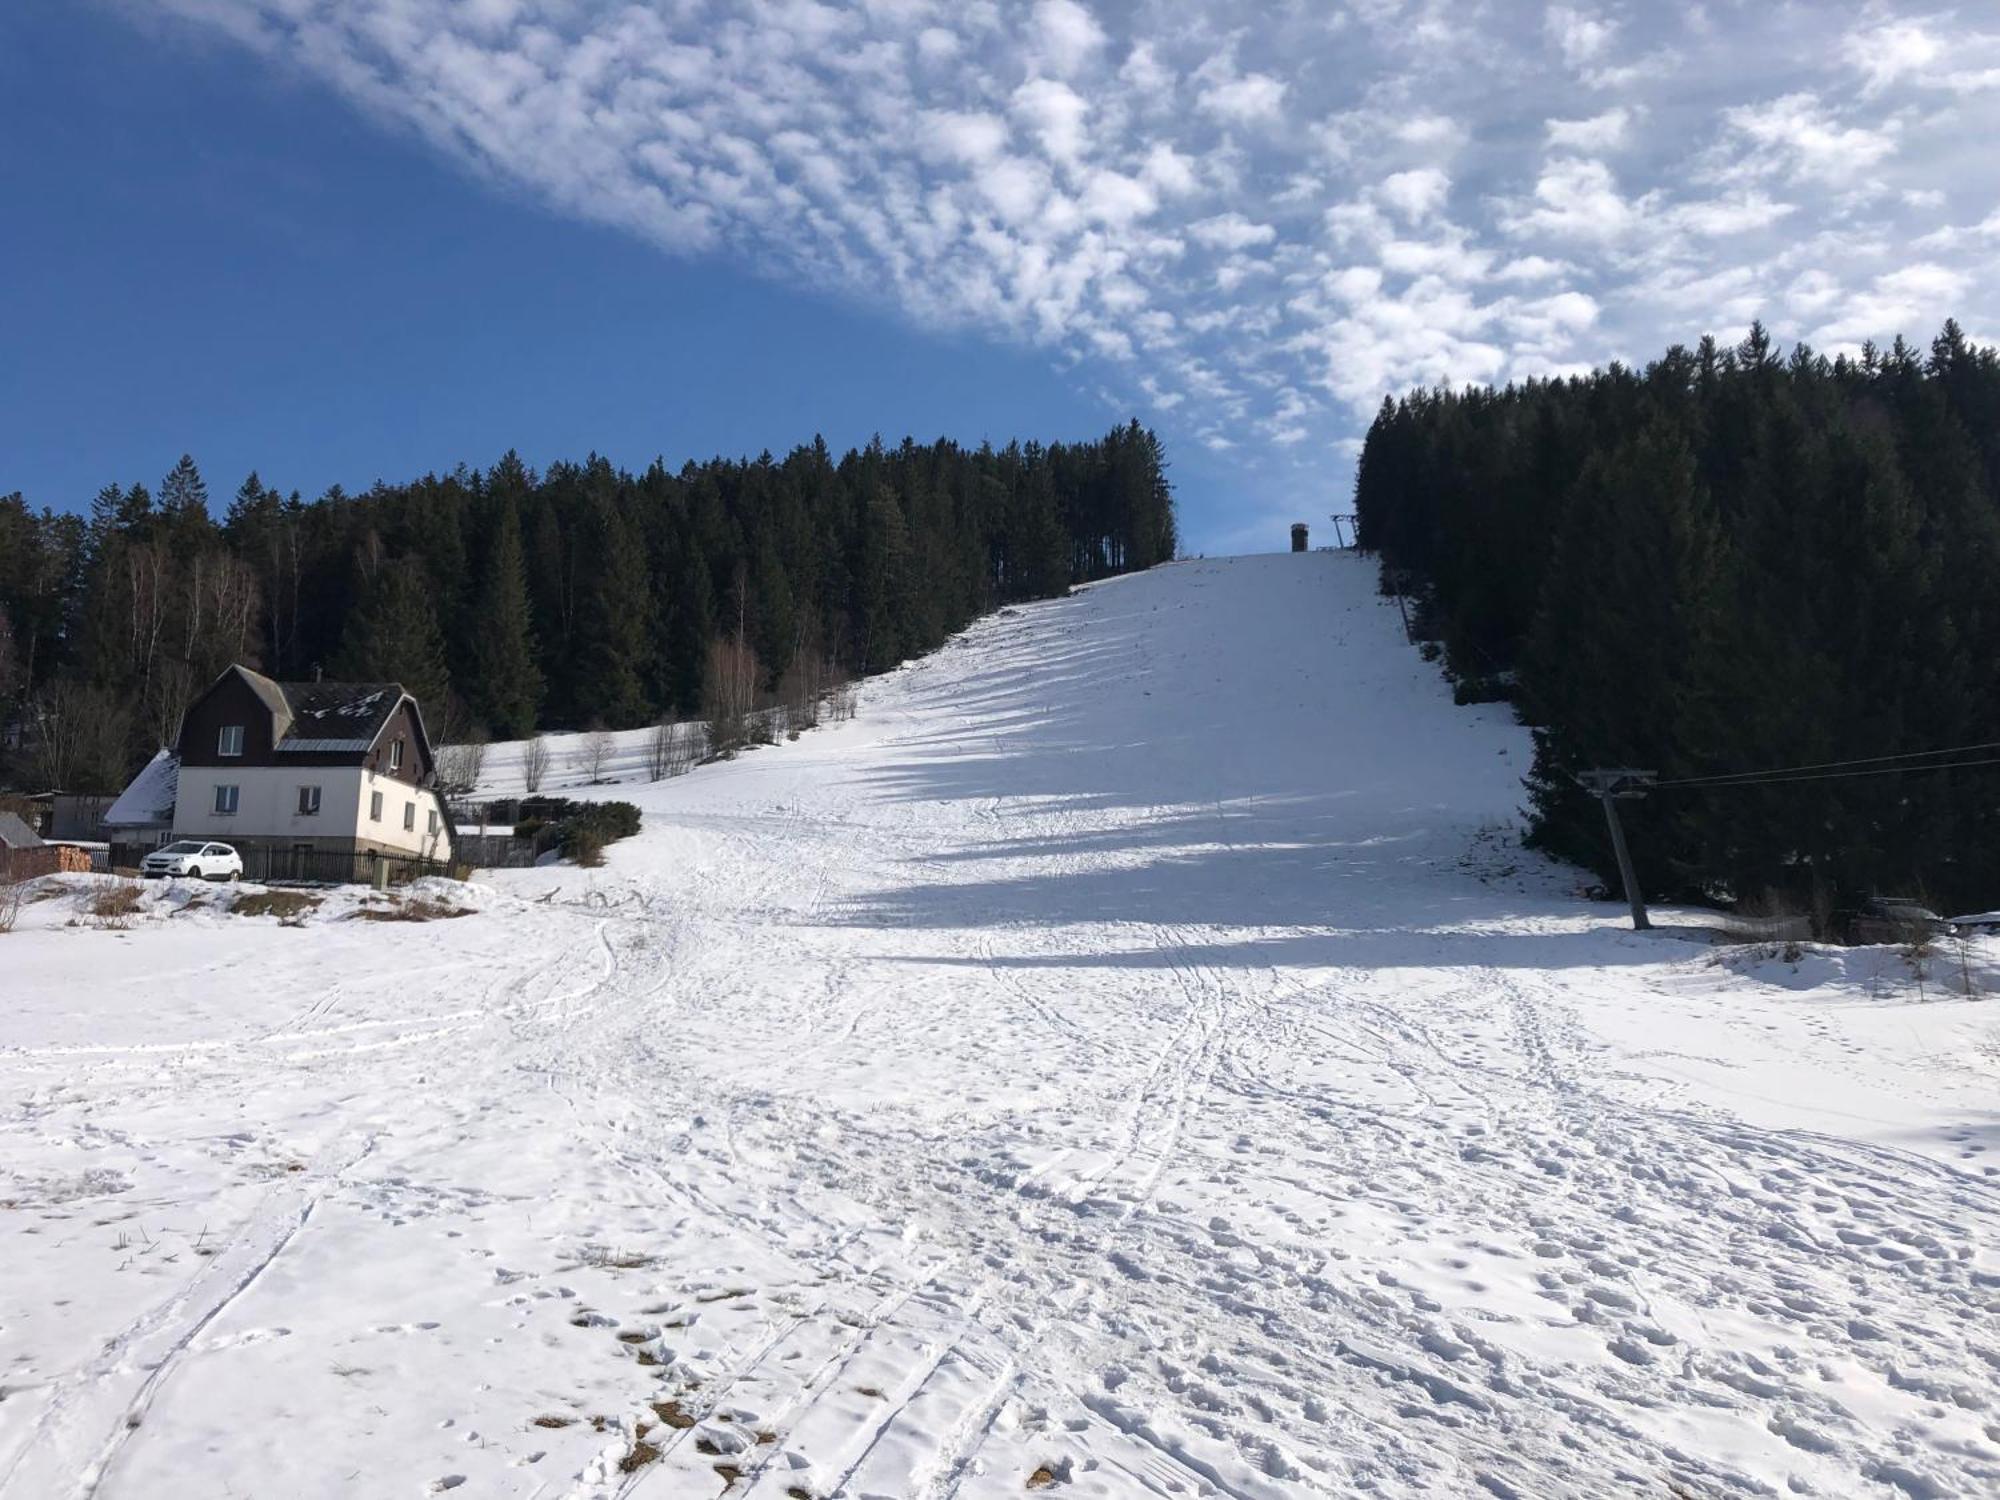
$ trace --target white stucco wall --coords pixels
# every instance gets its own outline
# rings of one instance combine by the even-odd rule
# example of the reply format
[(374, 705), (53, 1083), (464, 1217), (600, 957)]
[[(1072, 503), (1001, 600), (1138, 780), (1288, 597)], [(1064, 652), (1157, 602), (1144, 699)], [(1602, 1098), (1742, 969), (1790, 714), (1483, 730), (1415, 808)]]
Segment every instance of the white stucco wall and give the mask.
[[(434, 793), (356, 767), (182, 767), (172, 828), (176, 837), (228, 839), (356, 839), (399, 851), (443, 857), (449, 850), (442, 833), (434, 841), (428, 830), (428, 813), (442, 810)], [(215, 787), (221, 783), (238, 786), (238, 810), (232, 815), (215, 814)], [(300, 786), (319, 785), (322, 801), (318, 815), (302, 816), (297, 811)], [(384, 794), (381, 821), (370, 818), (372, 791)], [(404, 831), (404, 805), (415, 803), (415, 830)]]

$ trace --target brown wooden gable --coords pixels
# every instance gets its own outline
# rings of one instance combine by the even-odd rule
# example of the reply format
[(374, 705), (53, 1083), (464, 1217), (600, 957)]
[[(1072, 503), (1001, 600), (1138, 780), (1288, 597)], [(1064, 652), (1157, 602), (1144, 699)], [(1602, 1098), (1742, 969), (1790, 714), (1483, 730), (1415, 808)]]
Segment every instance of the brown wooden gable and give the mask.
[[(418, 713), (414, 711), (414, 700), (405, 696), (376, 737), (363, 762), (368, 769), (415, 786), (423, 785), (434, 769), (433, 754)], [(400, 770), (391, 771), (392, 746), (399, 738), (405, 743), (403, 764)]]
[[(270, 707), (240, 672), (232, 668), (216, 681), (184, 714), (178, 748), (181, 763), (188, 766), (269, 765), (273, 762), (273, 735), (277, 727)], [(228, 725), (241, 725), (244, 729), (243, 755), (222, 757), (218, 751), (221, 730)]]

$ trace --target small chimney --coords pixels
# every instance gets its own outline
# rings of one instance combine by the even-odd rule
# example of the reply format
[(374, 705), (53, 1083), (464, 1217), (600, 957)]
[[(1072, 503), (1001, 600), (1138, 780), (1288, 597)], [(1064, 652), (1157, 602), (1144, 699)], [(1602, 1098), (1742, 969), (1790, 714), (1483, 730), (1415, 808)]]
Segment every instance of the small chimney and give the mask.
[(1291, 550), (1295, 553), (1303, 553), (1308, 551), (1308, 541), (1309, 531), (1306, 523), (1294, 523), (1291, 528)]

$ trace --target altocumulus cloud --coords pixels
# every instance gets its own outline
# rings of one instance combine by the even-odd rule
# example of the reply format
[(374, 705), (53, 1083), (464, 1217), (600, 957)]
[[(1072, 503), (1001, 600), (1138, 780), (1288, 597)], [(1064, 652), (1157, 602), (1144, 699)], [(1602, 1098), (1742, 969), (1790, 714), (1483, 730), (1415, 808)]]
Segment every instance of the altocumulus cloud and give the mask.
[(621, 226), (676, 254), (743, 257), (772, 276), (883, 304), (919, 324), (976, 329), (1049, 347), (1089, 392), (1274, 475), (1341, 462), (1382, 395), (1420, 383), (1503, 380), (1648, 354), (1706, 331), (1734, 338), (1752, 317), (1830, 351), (1903, 332), (1922, 338), (1954, 312), (1977, 338), (1999, 334), (2000, 178), (1985, 146), (2000, 125), (2000, 19), (1974, 6), (1936, 12), (1875, 0), (1677, 6), (1384, 0), (684, 0), (153, 0), (145, 7), (226, 32), (279, 65), (315, 74), (366, 111), (568, 212)]

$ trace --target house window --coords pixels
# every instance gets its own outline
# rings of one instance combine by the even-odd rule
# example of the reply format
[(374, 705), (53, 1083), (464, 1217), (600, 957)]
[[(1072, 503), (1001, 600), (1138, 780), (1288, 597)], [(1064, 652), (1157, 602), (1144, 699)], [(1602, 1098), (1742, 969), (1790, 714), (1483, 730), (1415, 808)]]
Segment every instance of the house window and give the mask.
[(229, 816), (237, 813), (239, 804), (239, 787), (234, 784), (217, 784), (214, 788), (214, 798), (213, 811), (216, 816)]
[(372, 821), (381, 822), (385, 797), (381, 791), (371, 792), (370, 805), (370, 817)]
[(400, 771), (403, 764), (405, 743), (403, 739), (398, 738), (391, 743), (389, 765), (392, 772)]
[(298, 787), (298, 806), (297, 811), (299, 816), (316, 816), (321, 810), (321, 787), (314, 785)]
[(416, 804), (412, 803), (406, 803), (404, 812), (403, 825), (405, 831), (413, 831), (415, 827)]
[(220, 727), (218, 737), (218, 757), (239, 757), (243, 754), (244, 732), (244, 725), (226, 725)]
[(440, 818), (437, 811), (431, 810), (428, 814), (428, 834), (434, 837), (440, 832)]

